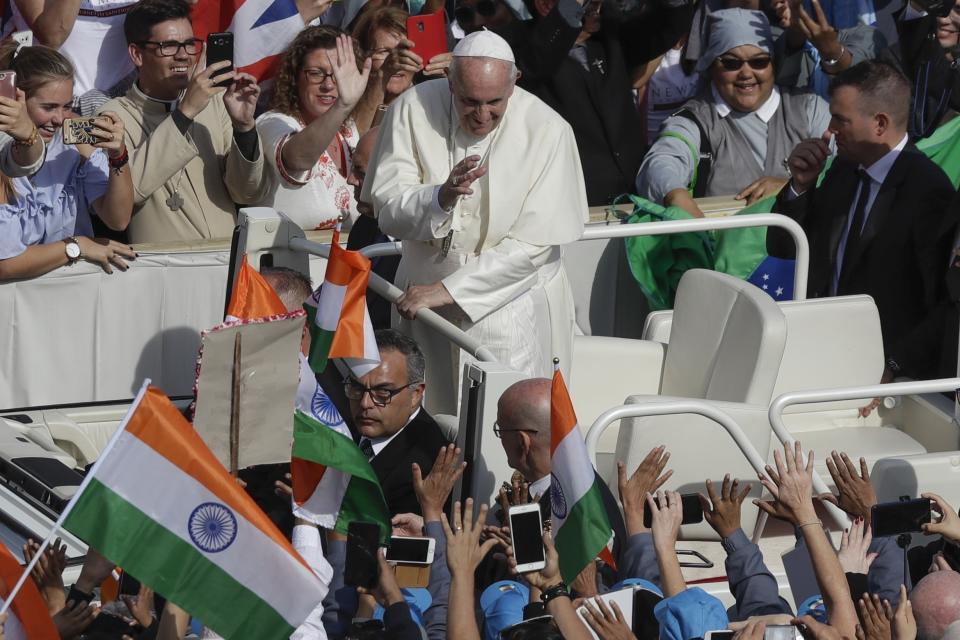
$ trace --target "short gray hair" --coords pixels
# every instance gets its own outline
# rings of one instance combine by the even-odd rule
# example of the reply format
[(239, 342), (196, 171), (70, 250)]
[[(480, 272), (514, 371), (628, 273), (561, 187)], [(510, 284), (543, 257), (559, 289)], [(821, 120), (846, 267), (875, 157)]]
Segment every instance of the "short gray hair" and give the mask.
[(309, 276), (289, 267), (263, 267), (260, 274), (268, 281), (289, 312), (301, 309), (303, 304), (312, 294), (312, 283)]
[(383, 329), (375, 331), (375, 337), (379, 351), (396, 351), (406, 358), (407, 381), (410, 385), (415, 382), (425, 382), (425, 358), (422, 351), (416, 341), (394, 329)]

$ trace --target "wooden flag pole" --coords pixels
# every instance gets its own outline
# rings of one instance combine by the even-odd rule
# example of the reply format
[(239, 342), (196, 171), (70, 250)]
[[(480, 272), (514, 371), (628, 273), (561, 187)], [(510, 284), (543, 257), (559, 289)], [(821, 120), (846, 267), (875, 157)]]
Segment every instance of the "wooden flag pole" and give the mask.
[(235, 337), (232, 374), (231, 407), (229, 429), (229, 448), (230, 472), (233, 476), (237, 476), (239, 468), (239, 439), (240, 417), (240, 382), (241, 374), (242, 334), (238, 331)]

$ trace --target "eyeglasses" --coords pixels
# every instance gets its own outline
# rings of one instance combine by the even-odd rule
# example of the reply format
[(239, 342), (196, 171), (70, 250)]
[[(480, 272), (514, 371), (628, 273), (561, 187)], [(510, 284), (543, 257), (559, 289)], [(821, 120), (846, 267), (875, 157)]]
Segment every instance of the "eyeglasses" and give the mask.
[(319, 68), (304, 68), (303, 71), (307, 78), (309, 83), (316, 85), (321, 84), (330, 78), (336, 84), (336, 80), (333, 72), (326, 72)]
[(387, 406), (392, 400), (397, 395), (406, 389), (420, 384), (422, 381), (414, 381), (398, 388), (392, 389), (385, 387), (377, 387), (373, 388), (367, 387), (352, 379), (348, 379), (344, 381), (344, 389), (346, 397), (351, 400), (360, 401), (365, 394), (369, 393), (374, 405), (381, 407)]
[(735, 57), (720, 57), (717, 59), (721, 67), (726, 71), (739, 71), (745, 63), (749, 65), (752, 70), (763, 70), (770, 66), (772, 59), (768, 56), (762, 56), (746, 60)]
[(506, 433), (517, 432), (532, 433), (536, 433), (536, 431), (528, 429), (503, 429), (499, 424), (495, 422), (493, 428), (494, 435), (498, 438), (502, 439), (502, 434)]
[(145, 47), (149, 45), (155, 48), (156, 53), (160, 56), (165, 57), (174, 57), (182, 49), (189, 55), (197, 55), (203, 49), (203, 41), (199, 39), (194, 38), (182, 42), (170, 40), (161, 42), (149, 41), (143, 41), (139, 43), (141, 47)]
[(497, 10), (497, 5), (496, 0), (479, 0), (475, 6), (462, 5), (455, 8), (454, 15), (458, 24), (471, 24), (475, 21), (477, 13), (481, 16), (489, 18), (495, 14)]

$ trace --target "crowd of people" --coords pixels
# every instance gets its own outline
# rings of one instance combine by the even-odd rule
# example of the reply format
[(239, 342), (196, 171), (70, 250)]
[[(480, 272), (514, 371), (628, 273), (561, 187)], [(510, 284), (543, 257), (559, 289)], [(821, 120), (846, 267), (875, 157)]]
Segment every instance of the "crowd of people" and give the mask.
[[(7, 32), (32, 30), (32, 46), (9, 36), (0, 46), (0, 69), (15, 73), (15, 87), (0, 96), (0, 281), (35, 277), (81, 260), (124, 272), (137, 257), (131, 244), (228, 238), (242, 205), (272, 206), (305, 229), (345, 226), (351, 249), (388, 239), (403, 240), (403, 254), (373, 267), (404, 290), (394, 308), (371, 305), (382, 363), (363, 377), (320, 381), (348, 423), (380, 482), (396, 535), (430, 536), (437, 542), (427, 588), (417, 595), (399, 587), (392, 568), (381, 555), (376, 586), (360, 590), (344, 584), (346, 537), (294, 518), (283, 468), (242, 475), (250, 493), (300, 550), (330, 576), (327, 596), (293, 638), (568, 638), (689, 640), (731, 628), (738, 640), (761, 640), (767, 626), (790, 625), (814, 639), (929, 640), (960, 637), (960, 515), (939, 496), (927, 494), (939, 516), (924, 531), (940, 538), (905, 561), (894, 539), (871, 537), (870, 512), (877, 500), (865, 464), (835, 452), (827, 464), (839, 494), (827, 497), (854, 518), (837, 553), (819, 519), (812, 488), (812, 454), (787, 446), (760, 480), (771, 497), (756, 506), (791, 526), (809, 555), (820, 598), (797, 610), (784, 601), (758, 547), (739, 526), (747, 490), (729, 476), (700, 496), (705, 518), (722, 541), (733, 608), (685, 582), (675, 550), (682, 516), (680, 495), (669, 489), (669, 452), (655, 448), (634, 471), (619, 467), (619, 500), (600, 482), (613, 537), (609, 552), (564, 585), (549, 527), (543, 537), (546, 565), (518, 575), (504, 512), (516, 504), (539, 503), (545, 521), (551, 518), (550, 376), (554, 356), (568, 368), (575, 329), (572, 297), (560, 249), (581, 236), (590, 206), (608, 205), (627, 192), (701, 217), (698, 196), (734, 196), (748, 205), (772, 197), (772, 209), (798, 220), (810, 240), (809, 296), (870, 294), (880, 310), (886, 365), (884, 380), (956, 372), (958, 180), (915, 146), (955, 118), (960, 107), (960, 3), (911, 0), (897, 13), (893, 29), (878, 28), (871, 0), (454, 0), (447, 25), (448, 51), (423, 59), (406, 30), (409, 13), (436, 10), (438, 2), (369, 0), (356, 10), (324, 0), (296, 0), (305, 28), (294, 36), (268, 84), (224, 61), (207, 65), (188, 0), (12, 0)], [(433, 309), (488, 347), (497, 360), (528, 376), (502, 394), (495, 433), (515, 473), (492, 505), (448, 501), (467, 463), (430, 413), (457, 414), (465, 353), (412, 321), (422, 308)], [(75, 584), (64, 588), (64, 547), (53, 545), (32, 574), (62, 637), (181, 639), (201, 622), (145, 587), (101, 609), (89, 604), (115, 567), (92, 549)], [(263, 273), (290, 310), (299, 309), (313, 287), (302, 274), (276, 269)], [(596, 596), (628, 586), (651, 594), (629, 627), (621, 610)], [(85, 143), (67, 143), (65, 121), (92, 116)], [(773, 231), (766, 238), (770, 254), (789, 257), (792, 247)], [(121, 629), (104, 630), (106, 616), (118, 618)]]

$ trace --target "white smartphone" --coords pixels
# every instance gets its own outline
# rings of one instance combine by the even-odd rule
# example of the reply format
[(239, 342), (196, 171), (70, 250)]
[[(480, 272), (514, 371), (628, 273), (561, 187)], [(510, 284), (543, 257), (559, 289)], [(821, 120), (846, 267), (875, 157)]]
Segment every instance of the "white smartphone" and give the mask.
[(432, 538), (426, 537), (407, 537), (393, 536), (389, 547), (386, 551), (385, 557), (387, 561), (405, 564), (428, 565), (433, 564), (436, 540)]
[(731, 640), (735, 634), (734, 630), (724, 630), (719, 630), (709, 631), (704, 635), (704, 640)]
[(545, 568), (545, 552), (542, 540), (543, 532), (540, 508), (538, 503), (511, 506), (508, 513), (511, 536), (511, 541), (518, 572), (522, 573), (539, 570)]

